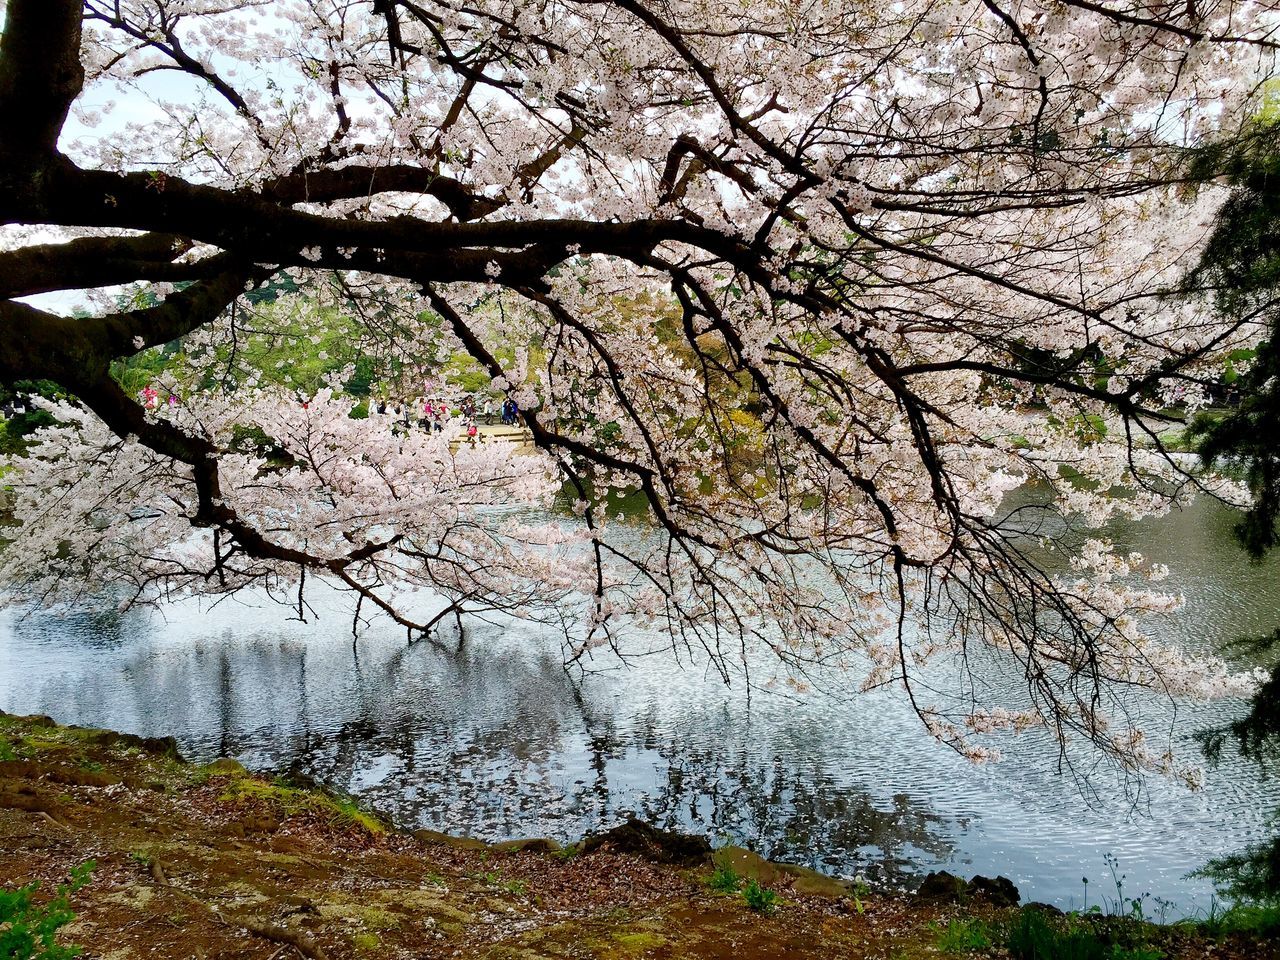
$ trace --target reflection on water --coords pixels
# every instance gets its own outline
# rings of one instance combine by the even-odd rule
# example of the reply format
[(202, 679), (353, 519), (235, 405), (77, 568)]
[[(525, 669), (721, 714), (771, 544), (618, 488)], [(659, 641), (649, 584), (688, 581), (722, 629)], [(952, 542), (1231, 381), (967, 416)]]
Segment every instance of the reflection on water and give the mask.
[[(174, 734), (191, 757), (236, 756), (252, 767), (296, 770), (359, 796), (404, 824), (495, 838), (544, 834), (570, 840), (633, 811), (647, 820), (749, 845), (779, 859), (891, 880), (942, 864), (959, 872), (1006, 873), (1032, 898), (1078, 906), (1082, 876), (1100, 879), (1103, 853), (1116, 853), (1127, 875), (1130, 895), (1145, 892), (1175, 900), (1185, 911), (1207, 901), (1208, 886), (1183, 875), (1211, 856), (1264, 834), (1260, 794), (1280, 803), (1280, 792), (1243, 765), (1227, 765), (1200, 794), (1154, 781), (1137, 807), (1114, 789), (1091, 807), (1056, 769), (1054, 752), (1032, 734), (1009, 743), (1004, 764), (975, 768), (933, 744), (892, 694), (794, 699), (756, 694), (752, 702), (713, 678), (657, 659), (575, 683), (562, 671), (558, 642), (529, 623), (472, 626), (461, 653), (405, 643), (399, 631), (373, 629), (352, 649), (349, 612), (333, 597), (318, 624), (285, 623), (279, 608), (172, 606), (162, 616), (6, 616), (0, 623), (0, 708), (153, 735)], [(1181, 514), (1110, 532), (1117, 541), (1168, 563), (1191, 605), (1161, 628), (1196, 647), (1278, 624), (1275, 566), (1245, 567), (1228, 538), (1230, 516), (1206, 503)], [(1185, 706), (1154, 719), (1171, 721), (1185, 753), (1193, 731), (1241, 709), (1236, 703)]]

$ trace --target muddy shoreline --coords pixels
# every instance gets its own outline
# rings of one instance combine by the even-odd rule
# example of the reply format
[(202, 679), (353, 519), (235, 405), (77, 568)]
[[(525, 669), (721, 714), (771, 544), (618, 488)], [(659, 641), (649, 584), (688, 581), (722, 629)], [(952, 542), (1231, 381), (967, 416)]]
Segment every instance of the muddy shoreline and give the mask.
[[(999, 926), (1020, 915), (1005, 893), (940, 877), (930, 898), (881, 893), (792, 865), (771, 863), (742, 848), (711, 849), (706, 840), (669, 835), (635, 822), (567, 848), (542, 838), (494, 844), (427, 831), (403, 832), (352, 801), (319, 788), (250, 773), (233, 760), (194, 765), (180, 758), (175, 742), (59, 725), (48, 718), (0, 715), (0, 884), (8, 888), (39, 880), (46, 894), (78, 864), (94, 860), (93, 880), (71, 901), (78, 918), (60, 932), (60, 942), (82, 945), (88, 958), (127, 960), (144, 957), (253, 958), (419, 958), (661, 960), (849, 957), (853, 960), (917, 960), (941, 956), (947, 930), (966, 924)], [(1191, 926), (1120, 931), (1141, 938), (1168, 959), (1280, 957), (1276, 943), (1238, 935), (1210, 938)], [(965, 956), (1009, 956), (1004, 946), (991, 945)]]

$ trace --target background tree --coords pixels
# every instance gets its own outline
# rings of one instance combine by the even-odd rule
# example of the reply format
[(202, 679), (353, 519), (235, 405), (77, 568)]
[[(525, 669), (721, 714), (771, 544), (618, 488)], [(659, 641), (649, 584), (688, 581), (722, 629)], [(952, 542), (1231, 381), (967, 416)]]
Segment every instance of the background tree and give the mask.
[[(586, 598), (565, 632), (578, 661), (635, 621), (667, 631), (673, 648), (730, 672), (768, 649), (797, 683), (819, 666), (855, 667), (863, 686), (900, 685), (935, 738), (982, 759), (984, 734), (1045, 723), (1063, 749), (1082, 739), (1132, 767), (1173, 769), (1174, 758), (1127, 719), (1133, 686), (1204, 697), (1248, 689), (1218, 666), (1151, 641), (1137, 621), (1178, 601), (1142, 584), (1162, 571), (1092, 540), (1070, 580), (1054, 576), (1029, 549), (1052, 517), (1156, 513), (1204, 486), (1157, 443), (1168, 400), (1196, 406), (1231, 352), (1254, 346), (1266, 322), (1161, 297), (1195, 261), (1221, 197), (1189, 188), (1188, 147), (1243, 136), (1249, 104), (1275, 65), (1277, 12), (1270, 3), (910, 2), (903, 4), (584, 0), (456, 5), (448, 0), (283, 0), (272, 2), (9, 0), (0, 55), (0, 206), (10, 250), (0, 256), (0, 373), (53, 381), (79, 399), (17, 466), (17, 540), (4, 552), (4, 573), (55, 600), (89, 582), (141, 603), (179, 592), (288, 587), (303, 615), (307, 572), (338, 583), (418, 634), (431, 623), (411, 610), (412, 587), (527, 613), (581, 589)], [(225, 358), (243, 296), (282, 277), (327, 277), (361, 318), (367, 348), (418, 360), (462, 349), (520, 404), (541, 456), (518, 462), (489, 451), (450, 457), (446, 443), (352, 424), (325, 390), (307, 404), (250, 380), (155, 414), (111, 377), (112, 361), (183, 337)], [(1014, 709), (985, 705), (971, 674), (956, 687), (936, 687), (924, 664), (942, 651), (964, 651), (966, 670), (1019, 670), (1026, 696)], [(156, 304), (66, 319), (23, 301), (32, 294), (145, 283)], [(583, 523), (531, 522), (494, 508), (546, 499), (560, 479), (570, 485)], [(644, 495), (654, 534), (617, 530), (608, 496), (626, 487)], [(98, 138), (90, 130), (120, 91), (152, 108)], [(1003, 494), (1029, 482), (1045, 491), (1040, 505), (1005, 514)], [(274, 440), (274, 457), (235, 446), (246, 426)], [(741, 468), (744, 440), (758, 449), (759, 468)]]
[[(1239, 540), (1256, 561), (1276, 547), (1280, 530), (1280, 273), (1280, 153), (1276, 118), (1263, 116), (1257, 136), (1237, 145), (1207, 150), (1203, 163), (1209, 171), (1225, 170), (1234, 190), (1224, 204), (1193, 280), (1214, 290), (1217, 306), (1226, 316), (1257, 316), (1268, 324), (1268, 336), (1258, 347), (1251, 366), (1239, 379), (1240, 404), (1223, 418), (1203, 417), (1192, 426), (1200, 454), (1206, 465), (1242, 470), (1254, 499), (1235, 529)], [(1280, 666), (1272, 654), (1270, 674), (1253, 697), (1249, 712), (1226, 728), (1210, 731), (1205, 742), (1211, 759), (1217, 759), (1230, 737), (1245, 756), (1269, 767), (1280, 757)], [(1209, 873), (1222, 881), (1229, 893), (1248, 899), (1280, 900), (1280, 837), (1212, 863)], [(1279, 632), (1244, 640), (1239, 645), (1252, 659), (1269, 655), (1280, 645)]]

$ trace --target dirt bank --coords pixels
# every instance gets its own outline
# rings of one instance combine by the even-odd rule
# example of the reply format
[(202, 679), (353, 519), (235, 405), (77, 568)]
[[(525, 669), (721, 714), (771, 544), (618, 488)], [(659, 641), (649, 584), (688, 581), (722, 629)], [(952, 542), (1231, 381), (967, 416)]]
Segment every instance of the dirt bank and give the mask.
[[(180, 760), (172, 744), (0, 714), (0, 885), (10, 887), (40, 879), (46, 892), (84, 860), (96, 861), (92, 882), (72, 898), (78, 918), (62, 931), (61, 940), (84, 946), (86, 956), (114, 960), (133, 958), (432, 958), (654, 960), (770, 960), (839, 958), (909, 960), (940, 956), (940, 933), (959, 916), (999, 920), (1012, 912), (978, 900), (962, 906), (875, 895), (854, 896), (847, 888), (807, 871), (770, 865), (741, 850), (719, 854), (745, 876), (755, 875), (782, 900), (771, 914), (752, 911), (741, 893), (717, 893), (708, 885), (714, 868), (689, 849), (675, 852), (689, 864), (654, 862), (642, 853), (619, 853), (620, 842), (563, 852), (546, 843), (489, 846), (435, 834), (398, 832), (346, 800), (249, 774), (232, 761), (199, 766)], [(1154, 934), (1167, 958), (1232, 958), (1280, 956), (1273, 944), (1238, 938), (1214, 940), (1190, 930), (1160, 930)], [(972, 951), (968, 956), (1002, 956), (1001, 947)]]

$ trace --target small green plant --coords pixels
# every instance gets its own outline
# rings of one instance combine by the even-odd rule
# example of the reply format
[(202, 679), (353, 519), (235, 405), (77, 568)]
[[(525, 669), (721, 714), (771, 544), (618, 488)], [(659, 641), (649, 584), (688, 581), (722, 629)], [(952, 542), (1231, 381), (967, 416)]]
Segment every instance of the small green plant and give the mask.
[(11, 761), (18, 759), (16, 751), (8, 739), (0, 734), (0, 761)]
[(474, 879), (488, 887), (496, 888), (517, 896), (521, 896), (528, 892), (528, 886), (526, 882), (518, 879), (506, 880), (499, 870), (491, 870), (486, 872), (474, 874)]
[(71, 960), (83, 952), (79, 946), (57, 944), (56, 940), (59, 930), (74, 919), (75, 915), (69, 908), (70, 896), (88, 884), (95, 862), (89, 861), (73, 869), (67, 882), (58, 886), (55, 897), (44, 905), (32, 903), (39, 886), (38, 882), (14, 889), (0, 889), (0, 958), (7, 960)]
[(143, 851), (130, 851), (129, 856), (133, 861), (146, 868), (150, 868), (152, 861), (152, 857)]
[(736, 893), (742, 885), (742, 878), (730, 864), (718, 865), (707, 880), (708, 887), (714, 891), (729, 894)]
[(749, 909), (756, 912), (766, 914), (771, 913), (779, 906), (780, 898), (776, 892), (761, 886), (755, 878), (749, 880), (742, 889), (741, 894)]
[(852, 899), (856, 910), (859, 915), (864, 914), (864, 906), (863, 899), (870, 893), (871, 887), (864, 877), (858, 875), (852, 882), (850, 893)]
[(993, 946), (992, 930), (987, 923), (979, 919), (952, 919), (944, 928), (935, 923), (930, 926), (937, 932), (937, 948), (945, 953), (958, 954), (986, 950)]

